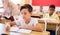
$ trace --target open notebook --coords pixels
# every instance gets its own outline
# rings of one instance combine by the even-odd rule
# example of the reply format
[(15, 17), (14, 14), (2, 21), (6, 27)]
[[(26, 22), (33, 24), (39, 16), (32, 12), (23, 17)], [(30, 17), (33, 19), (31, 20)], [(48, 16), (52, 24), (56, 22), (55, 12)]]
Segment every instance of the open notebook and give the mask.
[(18, 33), (12, 32), (10, 32), (10, 35), (23, 35)]
[(32, 30), (24, 29), (20, 29), (17, 27), (11, 27), (10, 31), (17, 32), (27, 33), (31, 33)]

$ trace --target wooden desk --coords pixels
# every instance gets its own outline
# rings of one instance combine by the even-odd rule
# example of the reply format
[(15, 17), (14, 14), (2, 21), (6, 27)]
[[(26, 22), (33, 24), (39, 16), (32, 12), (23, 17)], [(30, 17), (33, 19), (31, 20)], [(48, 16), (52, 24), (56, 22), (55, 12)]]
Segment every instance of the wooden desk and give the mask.
[(0, 18), (0, 23), (1, 23), (5, 24), (5, 20), (1, 20)]
[[(18, 34), (27, 35), (50, 35), (50, 32), (40, 32), (32, 31), (32, 32), (28, 34), (24, 33), (20, 33)], [(10, 33), (11, 32), (7, 32), (5, 33), (9, 35)], [(16, 33), (18, 32), (13, 32)]]
[[(60, 21), (56, 20), (55, 21), (47, 20), (46, 21), (47, 25), (45, 25), (46, 28), (45, 29), (51, 30), (55, 30), (56, 31), (55, 35), (57, 35), (58, 29), (59, 29)], [(37, 22), (42, 23), (44, 24), (46, 22), (44, 20), (40, 20)]]
[[(32, 32), (28, 34), (24, 33), (20, 33), (18, 34), (27, 35), (50, 35), (50, 32), (45, 31), (47, 32), (42, 32), (32, 31)], [(6, 32), (6, 34), (10, 35), (10, 32)], [(10, 22), (8, 19), (6, 22)], [(17, 33), (19, 32), (15, 32), (13, 33)]]
[(43, 17), (43, 14), (32, 14), (32, 16), (30, 17), (41, 18)]

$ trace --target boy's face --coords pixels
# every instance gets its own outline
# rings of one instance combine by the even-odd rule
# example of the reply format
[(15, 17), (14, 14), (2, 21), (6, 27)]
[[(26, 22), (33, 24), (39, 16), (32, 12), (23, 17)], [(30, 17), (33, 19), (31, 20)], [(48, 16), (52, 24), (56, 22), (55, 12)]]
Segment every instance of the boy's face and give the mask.
[(50, 13), (52, 13), (56, 10), (54, 8), (49, 8)]
[(29, 20), (32, 14), (32, 12), (29, 12), (27, 8), (21, 10), (21, 14), (23, 18), (23, 19), (27, 20), (28, 18)]

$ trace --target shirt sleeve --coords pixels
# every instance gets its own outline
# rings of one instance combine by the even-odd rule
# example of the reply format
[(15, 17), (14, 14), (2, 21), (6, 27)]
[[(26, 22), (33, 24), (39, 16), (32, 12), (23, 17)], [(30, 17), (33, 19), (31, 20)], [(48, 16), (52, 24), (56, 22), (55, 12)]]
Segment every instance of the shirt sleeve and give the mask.
[(57, 14), (56, 15), (56, 19), (59, 20), (59, 18)]
[(38, 19), (35, 19), (34, 22), (34, 26), (36, 26), (38, 22)]
[(17, 20), (15, 21), (17, 26), (20, 26), (21, 25), (19, 20)]
[(21, 24), (21, 18), (20, 15), (16, 21), (15, 21), (17, 26), (20, 26)]

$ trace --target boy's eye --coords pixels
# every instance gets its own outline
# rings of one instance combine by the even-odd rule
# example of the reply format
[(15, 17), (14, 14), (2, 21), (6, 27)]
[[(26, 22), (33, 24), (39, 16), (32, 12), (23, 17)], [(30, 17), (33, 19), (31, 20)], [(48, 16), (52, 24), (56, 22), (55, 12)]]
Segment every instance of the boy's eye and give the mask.
[(20, 13), (26, 15), (28, 13)]
[(24, 13), (25, 16), (27, 13)]

